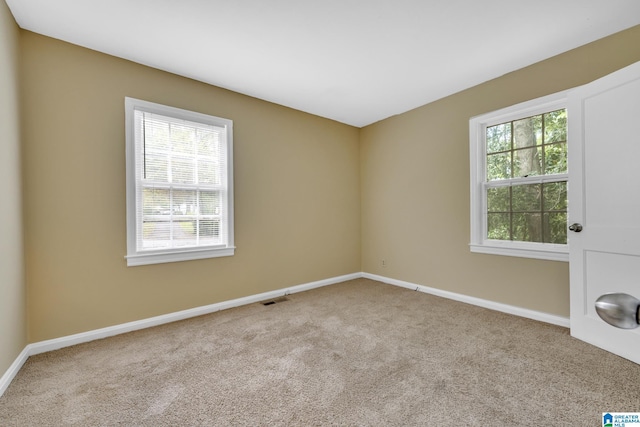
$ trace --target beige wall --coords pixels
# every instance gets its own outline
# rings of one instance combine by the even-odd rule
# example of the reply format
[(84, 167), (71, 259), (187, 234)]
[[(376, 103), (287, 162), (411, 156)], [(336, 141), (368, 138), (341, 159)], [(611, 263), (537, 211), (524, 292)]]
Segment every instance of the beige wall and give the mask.
[(27, 343), (26, 327), (22, 218), (19, 116), (19, 80), (19, 30), (4, 0), (0, 0), (0, 194), (3, 198), (0, 202), (0, 377), (4, 373)]
[[(505, 303), (568, 316), (568, 264), (469, 253), (468, 119), (472, 116), (585, 83), (640, 59), (640, 26), (360, 130), (24, 31), (20, 33), (22, 64), (22, 145), (24, 160), (24, 207), (29, 341), (39, 341), (349, 273), (364, 271)], [(129, 96), (233, 119), (235, 141), (236, 253), (234, 257), (126, 268), (125, 263), (124, 96)], [(2, 319), (0, 327), (16, 336), (14, 350), (22, 346), (24, 322), (12, 327)], [(21, 301), (20, 259), (13, 265), (16, 301)], [(15, 24), (2, 26), (14, 35), (2, 39), (2, 53), (14, 45)], [(15, 88), (15, 76), (2, 70), (0, 84)], [(17, 156), (18, 138), (16, 129), (9, 140)], [(1, 119), (16, 120), (14, 106)], [(20, 309), (12, 308), (14, 319), (20, 319)], [(17, 244), (20, 231), (13, 231)], [(9, 190), (19, 190), (18, 181)]]
[[(528, 67), (395, 117), (376, 123), (361, 130), (361, 153), (362, 265), (363, 271), (499, 302), (564, 316), (569, 316), (569, 280), (568, 263), (469, 253), (468, 245), (470, 231), (468, 121), (473, 116), (583, 84), (640, 60), (640, 30), (639, 26)], [(381, 267), (381, 259), (386, 259), (387, 267)]]
[[(35, 34), (22, 31), (25, 177), (25, 233), (30, 341), (43, 340), (360, 271), (359, 149), (358, 129), (143, 66)], [(234, 121), (236, 255), (232, 257), (126, 268), (124, 112), (124, 96), (136, 98), (223, 117)]]

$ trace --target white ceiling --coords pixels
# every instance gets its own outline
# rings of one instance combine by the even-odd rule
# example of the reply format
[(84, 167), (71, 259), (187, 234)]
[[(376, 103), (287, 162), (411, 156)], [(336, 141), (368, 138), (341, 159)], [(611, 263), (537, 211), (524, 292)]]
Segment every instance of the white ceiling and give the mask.
[(390, 117), (640, 23), (640, 0), (320, 0), (5, 0), (21, 28), (276, 103), (359, 127)]

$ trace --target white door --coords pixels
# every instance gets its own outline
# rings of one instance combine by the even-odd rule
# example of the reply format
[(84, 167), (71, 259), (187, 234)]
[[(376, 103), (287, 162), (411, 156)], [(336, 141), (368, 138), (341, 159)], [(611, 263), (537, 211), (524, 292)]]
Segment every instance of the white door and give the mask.
[(595, 302), (601, 295), (611, 293), (625, 293), (640, 299), (640, 62), (595, 81), (569, 93), (568, 111), (570, 147), (569, 152), (570, 183), (568, 192), (570, 203), (569, 222), (582, 224), (582, 232), (569, 231), (570, 265), (571, 335), (640, 364), (640, 329), (619, 329), (603, 321), (595, 311)]

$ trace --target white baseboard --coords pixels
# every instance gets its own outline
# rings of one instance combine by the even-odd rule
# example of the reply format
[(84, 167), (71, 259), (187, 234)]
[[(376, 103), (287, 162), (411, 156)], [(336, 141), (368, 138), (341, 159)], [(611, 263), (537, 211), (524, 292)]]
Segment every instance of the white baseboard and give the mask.
[(368, 273), (353, 273), (345, 275), (299, 285), (222, 302), (117, 325), (58, 338), (29, 344), (25, 348), (5, 373), (0, 379), (0, 397), (4, 393), (15, 376), (30, 356), (71, 346), (138, 330), (173, 322), (266, 300), (280, 296), (301, 292), (354, 279), (365, 278), (430, 294), (490, 309), (569, 328), (569, 319), (545, 313), (437, 289)]
[(0, 379), (0, 397), (2, 396), (14, 378), (27, 360), (29, 356), (29, 346), (27, 345), (22, 351), (4, 374)]
[(362, 277), (362, 273), (354, 273), (340, 276), (290, 287), (258, 294), (236, 299), (167, 314), (90, 331), (39, 342), (28, 344), (11, 366), (0, 379), (0, 397), (4, 393), (15, 376), (30, 356), (71, 346), (138, 330), (186, 319), (244, 305), (250, 304), (282, 296), (309, 290)]
[(362, 277), (360, 272), (308, 283), (231, 300), (176, 312), (113, 326), (31, 344), (30, 356), (74, 345), (138, 330), (212, 313), (223, 310), (250, 304), (281, 296), (304, 291)]
[(438, 289), (373, 274), (367, 273), (362, 273), (362, 277), (401, 287), (410, 289), (466, 303), (497, 311), (556, 325), (569, 328), (570, 324), (569, 318), (564, 317), (496, 302)]

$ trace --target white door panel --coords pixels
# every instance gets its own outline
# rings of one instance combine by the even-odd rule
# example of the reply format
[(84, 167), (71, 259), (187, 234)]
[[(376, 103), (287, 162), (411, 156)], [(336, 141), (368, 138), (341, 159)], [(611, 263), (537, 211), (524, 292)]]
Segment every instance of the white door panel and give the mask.
[(593, 95), (584, 100), (584, 143), (585, 183), (588, 190), (586, 200), (585, 220), (590, 226), (599, 225), (609, 226), (635, 223), (640, 217), (640, 146), (639, 142), (640, 118), (640, 80)]
[[(615, 287), (615, 292), (634, 294), (638, 289), (638, 285), (637, 278), (640, 277), (640, 255), (623, 255), (611, 253), (594, 251), (585, 251), (586, 279), (586, 301), (594, 301), (602, 295), (611, 291), (611, 287)], [(594, 303), (586, 307), (587, 315), (595, 320), (599, 321), (600, 319), (596, 312)], [(640, 328), (633, 330), (633, 332), (640, 333)]]
[(575, 90), (569, 94), (569, 166), (571, 175), (569, 188), (570, 222), (582, 223), (583, 231), (569, 235), (571, 283), (571, 332), (573, 336), (640, 363), (640, 328), (630, 330), (619, 329), (603, 321), (595, 311), (595, 302), (601, 295), (609, 293), (625, 293), (640, 299), (640, 62)]

